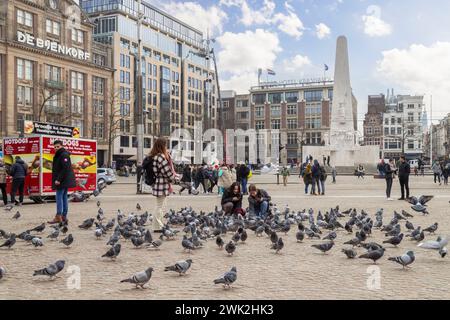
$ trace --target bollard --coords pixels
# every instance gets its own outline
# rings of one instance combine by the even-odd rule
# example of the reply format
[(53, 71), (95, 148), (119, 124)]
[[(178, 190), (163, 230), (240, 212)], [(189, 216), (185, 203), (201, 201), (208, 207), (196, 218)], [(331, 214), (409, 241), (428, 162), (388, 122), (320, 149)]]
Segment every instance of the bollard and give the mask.
[(281, 184), (279, 182), (279, 175), (281, 174), (277, 173), (277, 185)]

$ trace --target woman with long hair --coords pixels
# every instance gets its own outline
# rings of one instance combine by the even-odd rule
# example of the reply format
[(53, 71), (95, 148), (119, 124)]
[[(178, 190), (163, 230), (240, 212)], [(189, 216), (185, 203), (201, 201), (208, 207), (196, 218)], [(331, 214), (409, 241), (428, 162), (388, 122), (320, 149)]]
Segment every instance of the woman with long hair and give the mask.
[(245, 211), (242, 207), (242, 195), (239, 182), (234, 182), (229, 188), (224, 191), (221, 202), (223, 211), (227, 214), (231, 214), (235, 213), (238, 214), (245, 215)]
[(150, 152), (149, 156), (153, 162), (153, 170), (155, 177), (155, 182), (152, 187), (152, 193), (156, 198), (156, 206), (153, 218), (153, 228), (154, 232), (161, 232), (164, 225), (163, 220), (165, 204), (168, 196), (174, 192), (171, 183), (177, 182), (179, 178), (175, 171), (172, 160), (166, 146), (167, 143), (165, 138), (158, 138), (155, 142)]

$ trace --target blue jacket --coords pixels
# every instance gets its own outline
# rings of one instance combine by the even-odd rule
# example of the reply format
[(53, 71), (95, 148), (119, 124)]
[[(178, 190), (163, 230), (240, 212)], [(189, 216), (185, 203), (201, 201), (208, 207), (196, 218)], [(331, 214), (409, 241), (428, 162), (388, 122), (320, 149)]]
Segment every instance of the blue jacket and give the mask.
[(27, 167), (25, 163), (22, 159), (17, 159), (13, 166), (11, 167), (10, 174), (12, 176), (13, 180), (16, 179), (23, 179), (26, 177), (27, 173)]

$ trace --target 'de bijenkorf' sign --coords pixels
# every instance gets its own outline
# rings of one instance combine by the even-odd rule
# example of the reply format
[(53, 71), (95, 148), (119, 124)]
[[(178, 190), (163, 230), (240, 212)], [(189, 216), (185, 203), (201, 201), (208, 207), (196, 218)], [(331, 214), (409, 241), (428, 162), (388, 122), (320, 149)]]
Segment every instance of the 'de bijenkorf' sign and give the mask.
[(57, 42), (49, 40), (44, 40), (40, 38), (32, 36), (33, 35), (26, 34), (20, 31), (17, 31), (17, 41), (28, 45), (56, 53), (72, 57), (73, 58), (81, 60), (85, 60), (85, 61), (90, 59), (90, 53), (77, 48), (62, 45)]

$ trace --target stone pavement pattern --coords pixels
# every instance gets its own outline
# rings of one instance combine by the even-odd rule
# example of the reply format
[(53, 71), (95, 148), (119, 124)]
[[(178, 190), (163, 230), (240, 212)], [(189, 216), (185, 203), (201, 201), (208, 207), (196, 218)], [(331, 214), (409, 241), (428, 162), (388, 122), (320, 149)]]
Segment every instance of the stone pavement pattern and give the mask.
[[(108, 248), (106, 243), (110, 233), (102, 240), (95, 240), (94, 230), (82, 230), (77, 227), (84, 219), (95, 217), (97, 213), (96, 200), (83, 203), (70, 203), (70, 231), (75, 239), (73, 246), (67, 249), (57, 242), (45, 239), (44, 247), (35, 249), (19, 239), (11, 251), (0, 247), (0, 265), (7, 268), (7, 276), (0, 281), (0, 299), (253, 299), (450, 299), (450, 261), (448, 256), (443, 259), (436, 252), (423, 250), (407, 239), (397, 249), (387, 245), (386, 255), (379, 261), (381, 280), (381, 290), (368, 290), (367, 285), (371, 262), (361, 259), (349, 260), (340, 252), (344, 242), (353, 237), (344, 231), (339, 231), (335, 246), (326, 256), (310, 247), (321, 240), (306, 240), (302, 243), (296, 243), (295, 237), (296, 227), (292, 227), (287, 236), (281, 235), (286, 245), (281, 254), (276, 255), (269, 249), (270, 241), (266, 236), (257, 239), (251, 230), (246, 244), (240, 244), (232, 258), (217, 248), (214, 240), (209, 240), (204, 247), (190, 254), (182, 251), (180, 234), (176, 241), (164, 241), (161, 250), (134, 249), (130, 241), (121, 241), (123, 250), (115, 262), (99, 258)], [(336, 185), (327, 184), (327, 195), (318, 197), (304, 195), (304, 187), (297, 177), (290, 176), (291, 183), (286, 187), (275, 185), (275, 176), (254, 176), (253, 180), (269, 192), (281, 210), (287, 203), (293, 211), (309, 207), (323, 212), (339, 204), (342, 210), (350, 208), (364, 209), (372, 215), (381, 207), (385, 209), (384, 222), (389, 223), (394, 209), (412, 212), (408, 203), (399, 201), (388, 202), (384, 198), (384, 181), (368, 177), (364, 180), (358, 180), (354, 177), (339, 177)], [(450, 235), (450, 187), (433, 185), (430, 177), (421, 178), (411, 177), (412, 195), (433, 194), (437, 196), (429, 204), (430, 216), (415, 215), (411, 221), (417, 226), (427, 227), (435, 222), (439, 222), (439, 229), (436, 236), (426, 236), (426, 240), (434, 239), (439, 235)], [(140, 203), (144, 210), (153, 211), (155, 201), (151, 195), (137, 196), (133, 185), (118, 183), (107, 188), (99, 198), (107, 220), (115, 217), (118, 208), (127, 214), (135, 210), (136, 202)], [(55, 203), (39, 205), (31, 204), (19, 208), (22, 216), (18, 221), (10, 219), (16, 211), (6, 212), (0, 209), (0, 228), (10, 232), (22, 232), (54, 217)], [(211, 210), (221, 201), (217, 195), (185, 196), (170, 196), (168, 207), (176, 210), (188, 205), (197, 210)], [(123, 279), (152, 265), (155, 270), (147, 290), (134, 289), (132, 285), (118, 282)], [(57, 279), (52, 281), (32, 276), (33, 270), (43, 267), (59, 259), (66, 259), (66, 267)], [(224, 290), (221, 286), (213, 284), (213, 280), (233, 266), (237, 266), (238, 278), (232, 290)], [(416, 261), (410, 270), (402, 270), (401, 266), (387, 260), (391, 256), (401, 255), (411, 248), (416, 254)], [(186, 276), (179, 277), (176, 273), (163, 272), (164, 267), (190, 257), (194, 263)], [(81, 274), (81, 286), (80, 290), (68, 289), (67, 282), (71, 274), (66, 271), (72, 265), (79, 266)], [(381, 242), (385, 236), (379, 231), (375, 231), (370, 240)], [(398, 181), (394, 181), (393, 193), (395, 199), (399, 197)], [(365, 249), (357, 248), (358, 255), (364, 253)], [(46, 237), (49, 233), (48, 226), (42, 235)], [(224, 240), (229, 240), (233, 233), (228, 233)]]

